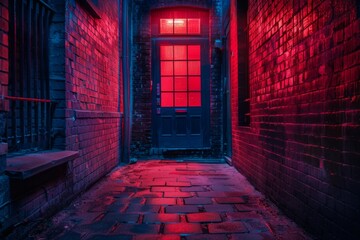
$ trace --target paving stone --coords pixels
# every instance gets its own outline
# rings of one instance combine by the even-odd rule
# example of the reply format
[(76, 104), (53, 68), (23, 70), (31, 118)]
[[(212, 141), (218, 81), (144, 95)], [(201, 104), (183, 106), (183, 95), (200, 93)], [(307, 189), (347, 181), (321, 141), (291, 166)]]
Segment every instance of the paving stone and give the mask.
[(207, 198), (191, 197), (193, 198), (188, 198), (184, 199), (184, 203), (187, 205), (197, 205), (212, 204), (212, 200), (211, 198)]
[(257, 205), (250, 204), (252, 205), (246, 204), (235, 204), (236, 209), (240, 212), (245, 212), (254, 211), (259, 212), (261, 211), (259, 206)]
[(179, 189), (183, 192), (199, 192), (208, 191), (203, 187), (198, 186), (195, 186), (191, 187), (182, 187)]
[(107, 221), (102, 220), (95, 222), (91, 224), (83, 225), (77, 227), (74, 229), (84, 229), (94, 233), (107, 233), (117, 225), (117, 221), (115, 219), (111, 219)]
[(67, 240), (71, 239), (78, 240), (76, 239), (80, 240), (82, 237), (80, 233), (72, 231), (68, 231), (70, 232), (67, 232), (57, 238), (57, 240)]
[(226, 213), (227, 219), (230, 221), (245, 221), (253, 219), (260, 219), (263, 217), (255, 212), (233, 212), (231, 213)]
[(258, 233), (261, 232), (269, 232), (269, 229), (266, 224), (264, 220), (258, 219), (252, 219), (250, 220), (245, 222), (245, 224), (251, 233), (252, 232)]
[(148, 205), (175, 205), (176, 203), (176, 198), (147, 198), (146, 203)]
[(248, 231), (245, 225), (241, 222), (225, 222), (221, 223), (212, 223), (208, 225), (209, 234), (210, 233), (239, 233), (248, 232)]
[(197, 235), (192, 235), (186, 236), (186, 240), (227, 240), (229, 239), (226, 234), (195, 234)]
[(204, 208), (206, 212), (233, 212), (235, 211), (233, 205), (221, 204), (218, 204), (214, 205), (204, 205)]
[[(105, 234), (103, 235), (94, 235), (90, 236), (85, 240), (120, 240), (118, 239), (125, 240), (129, 240), (133, 239), (131, 235), (113, 235)], [(69, 238), (65, 240), (76, 240), (76, 238)]]
[[(282, 216), (270, 206), (263, 207), (263, 197), (253, 189), (235, 169), (224, 164), (210, 164), (178, 163), (166, 161), (141, 161), (136, 164), (117, 169), (88, 192), (83, 195), (74, 204), (58, 214), (53, 226), (39, 236), (46, 236), (46, 239), (58, 239), (65, 230), (65, 225), (70, 231), (66, 232), (63, 239), (99, 240), (104, 239), (174, 239), (178, 240), (201, 239), (214, 239), (273, 240), (275, 235), (278, 239), (301, 240), (310, 240), (288, 221), (282, 220)], [(176, 172), (176, 168), (183, 169)]]
[(199, 211), (197, 206), (188, 205), (190, 206), (168, 206), (165, 208), (165, 212), (168, 213), (190, 213), (199, 212)]
[(133, 237), (132, 239), (135, 240), (181, 240), (181, 237), (178, 235), (170, 235), (172, 234), (164, 235), (152, 235), (147, 234), (143, 235), (138, 235)]
[(160, 186), (165, 186), (166, 184), (166, 182), (162, 180), (157, 180), (159, 181), (142, 181), (141, 185), (139, 186), (143, 187), (147, 187)]
[(115, 213), (107, 213), (102, 220), (103, 221), (109, 221), (114, 220), (118, 223), (137, 223), (139, 219), (140, 214), (133, 214)]
[(113, 194), (114, 198), (129, 198), (132, 194), (133, 196), (133, 193), (127, 192), (117, 192)]
[(153, 192), (174, 192), (179, 191), (178, 188), (174, 187), (152, 187), (151, 190)]
[(128, 234), (132, 235), (141, 234), (158, 234), (160, 229), (160, 225), (158, 224), (119, 224), (116, 229), (117, 230), (113, 231), (113, 234)]
[(215, 191), (233, 192), (241, 191), (240, 192), (244, 190), (244, 189), (241, 185), (239, 186), (230, 186), (216, 185), (212, 185), (211, 188)]
[(234, 204), (245, 203), (244, 199), (240, 197), (223, 197), (219, 198), (214, 198), (215, 201), (220, 204)]
[(161, 213), (159, 214), (145, 214), (143, 219), (143, 223), (173, 223), (180, 222), (180, 215), (176, 214), (173, 214)]
[(191, 213), (186, 215), (188, 222), (193, 223), (198, 223), (213, 222), (211, 223), (217, 222), (221, 222), (222, 220), (219, 214), (217, 213), (204, 212), (202, 213)]
[(193, 197), (194, 195), (194, 193), (188, 192), (164, 192), (164, 196), (165, 198), (170, 197), (179, 197), (184, 198)]
[(143, 213), (147, 212), (158, 213), (160, 210), (160, 206), (156, 205), (143, 205), (135, 204), (127, 207), (125, 211), (127, 213)]
[(164, 230), (164, 234), (195, 234), (202, 233), (202, 228), (200, 224), (188, 223), (177, 223), (175, 224), (165, 224)]
[(190, 182), (186, 182), (184, 181), (180, 182), (168, 181), (167, 183), (166, 181), (166, 186), (170, 186), (181, 187), (189, 187), (191, 186)]
[(158, 197), (163, 197), (163, 192), (152, 192), (149, 190), (143, 190), (145, 191), (136, 192), (134, 196), (132, 197), (155, 197), (153, 198)]
[(222, 191), (211, 191), (207, 192), (199, 192), (197, 193), (199, 197), (241, 197), (247, 194), (243, 193), (245, 192), (239, 191), (228, 191), (230, 192)]
[[(270, 234), (268, 233), (245, 233), (241, 234), (232, 234), (230, 239), (233, 240), (275, 240), (276, 238)], [(293, 238), (282, 238), (285, 240), (296, 240)]]

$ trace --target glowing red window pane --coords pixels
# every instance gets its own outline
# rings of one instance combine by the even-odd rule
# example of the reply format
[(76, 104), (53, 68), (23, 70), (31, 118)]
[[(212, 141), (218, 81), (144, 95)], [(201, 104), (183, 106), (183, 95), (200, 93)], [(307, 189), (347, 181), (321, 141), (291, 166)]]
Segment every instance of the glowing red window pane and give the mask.
[(191, 75), (200, 75), (200, 61), (188, 61), (188, 74)]
[(174, 68), (175, 75), (187, 75), (187, 62), (185, 61), (174, 61), (174, 66), (175, 70)]
[(186, 107), (187, 105), (187, 93), (182, 92), (180, 93), (175, 93), (175, 107)]
[(190, 76), (189, 79), (189, 91), (200, 91), (201, 89), (201, 81), (200, 76)]
[(189, 45), (188, 48), (188, 59), (191, 60), (200, 60), (200, 45)]
[(161, 91), (173, 91), (173, 77), (161, 77)]
[(187, 23), (186, 19), (174, 19), (174, 33), (177, 34), (186, 34), (187, 32)]
[(174, 106), (173, 101), (173, 93), (163, 92), (161, 94), (161, 106), (164, 107), (172, 107)]
[(168, 75), (173, 75), (173, 62), (171, 61), (161, 61), (161, 76)]
[(173, 34), (173, 23), (174, 23), (173, 19), (160, 19), (160, 34)]
[(185, 77), (175, 77), (175, 91), (187, 91), (187, 78)]
[(160, 60), (173, 60), (173, 46), (160, 46)]
[(201, 93), (199, 92), (190, 92), (189, 95), (189, 106), (192, 107), (200, 107), (201, 105)]
[(187, 52), (186, 45), (175, 45), (174, 48), (174, 59), (177, 60), (186, 60), (187, 58)]
[(188, 34), (200, 34), (200, 19), (188, 19)]

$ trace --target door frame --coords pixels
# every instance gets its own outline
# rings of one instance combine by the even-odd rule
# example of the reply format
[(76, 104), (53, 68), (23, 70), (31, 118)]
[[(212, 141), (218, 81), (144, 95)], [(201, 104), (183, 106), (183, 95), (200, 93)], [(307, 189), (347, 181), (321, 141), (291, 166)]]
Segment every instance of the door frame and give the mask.
[(230, 11), (229, 9), (226, 15), (225, 15), (223, 31), (224, 35), (223, 39), (222, 68), (223, 90), (223, 127), (224, 151), (224, 156), (227, 160), (231, 162), (232, 152), (232, 123), (231, 100), (231, 63), (230, 40), (229, 36), (230, 32)]
[(152, 71), (151, 76), (152, 76), (151, 83), (152, 88), (151, 90), (152, 102), (151, 100), (152, 116), (152, 148), (162, 148), (159, 145), (159, 137), (158, 132), (159, 124), (157, 111), (157, 102), (156, 98), (157, 94), (157, 84), (160, 83), (160, 64), (156, 61), (160, 61), (158, 46), (163, 43), (174, 44), (199, 44), (205, 47), (206, 51), (201, 51), (201, 97), (202, 105), (201, 107), (202, 111), (201, 115), (203, 119), (201, 123), (205, 122), (205, 126), (202, 126), (203, 132), (203, 142), (202, 147), (191, 148), (165, 148), (173, 150), (180, 149), (208, 149), (210, 146), (210, 77), (210, 58), (209, 39), (204, 37), (178, 36), (180, 37), (162, 37), (152, 38), (151, 45), (151, 67)]

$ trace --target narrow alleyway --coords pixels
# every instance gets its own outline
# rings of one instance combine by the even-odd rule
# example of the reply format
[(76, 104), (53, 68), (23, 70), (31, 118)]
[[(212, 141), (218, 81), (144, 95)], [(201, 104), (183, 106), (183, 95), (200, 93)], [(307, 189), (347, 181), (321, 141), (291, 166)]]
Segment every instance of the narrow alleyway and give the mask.
[(252, 187), (243, 176), (232, 167), (226, 164), (211, 164), (153, 160), (139, 162), (135, 164), (119, 167), (65, 209), (60, 212), (41, 227), (33, 231), (31, 235), (32, 239), (104, 239), (108, 240), (113, 239), (237, 239), (248, 240), (273, 239), (300, 240), (311, 239), (306, 233), (287, 218), (271, 203)]

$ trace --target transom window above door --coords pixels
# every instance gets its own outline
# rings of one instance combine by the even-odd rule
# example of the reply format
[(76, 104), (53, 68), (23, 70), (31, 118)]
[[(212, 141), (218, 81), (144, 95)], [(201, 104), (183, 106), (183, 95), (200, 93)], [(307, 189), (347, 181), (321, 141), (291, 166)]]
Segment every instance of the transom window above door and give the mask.
[(189, 17), (188, 19), (184, 18), (161, 18), (160, 21), (160, 34), (182, 34), (195, 35), (199, 35), (200, 33), (200, 19), (198, 18), (190, 19)]

